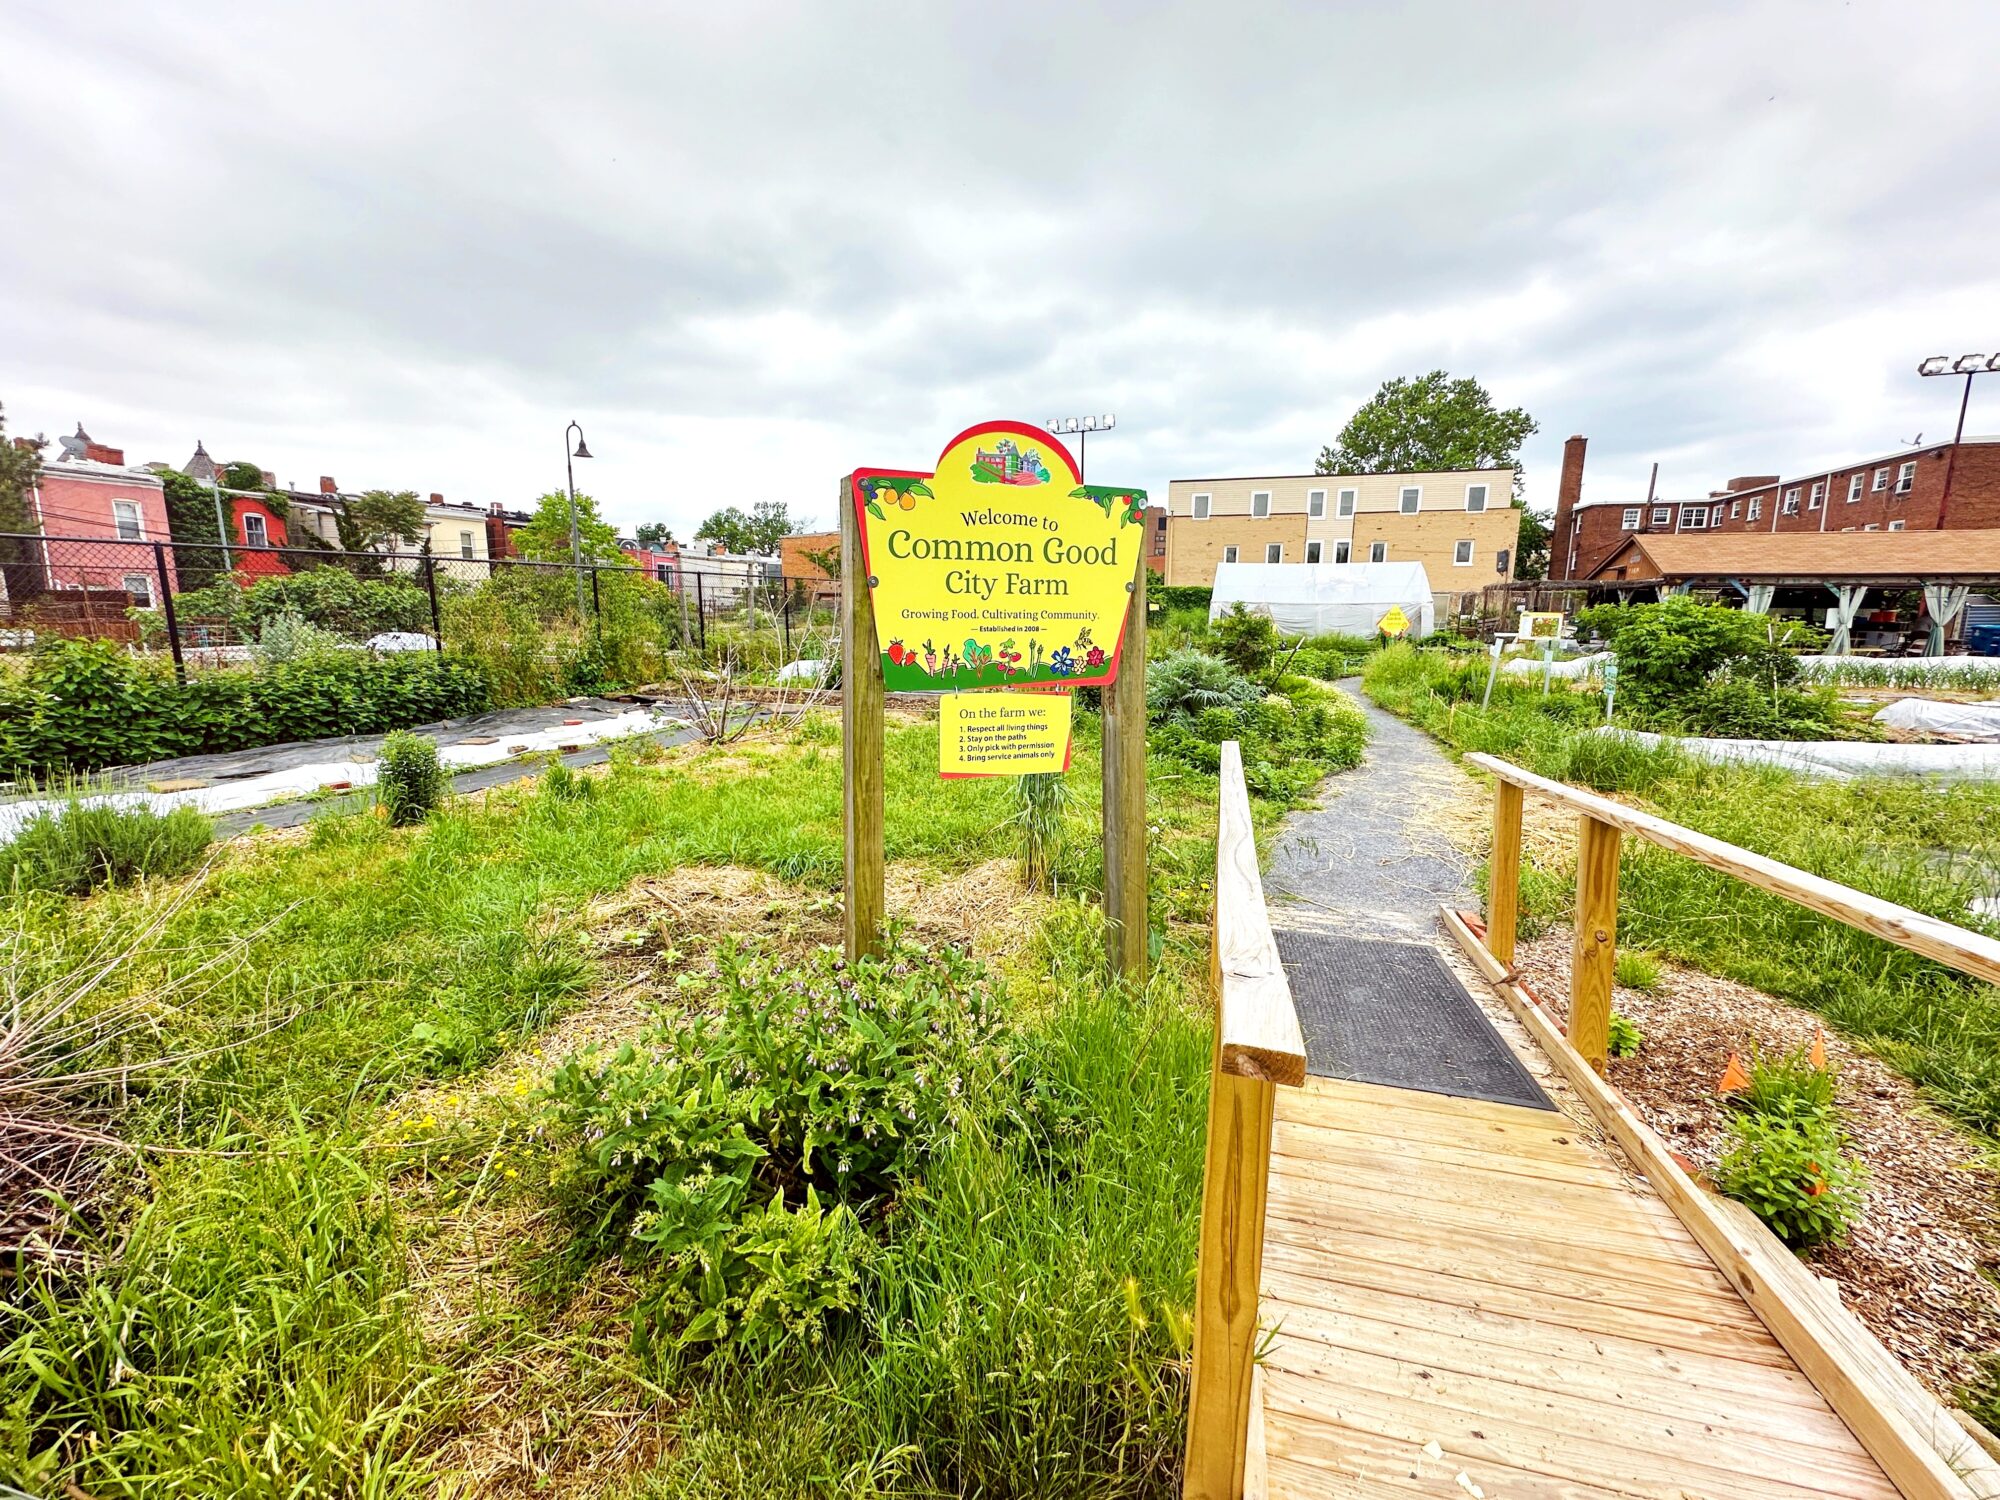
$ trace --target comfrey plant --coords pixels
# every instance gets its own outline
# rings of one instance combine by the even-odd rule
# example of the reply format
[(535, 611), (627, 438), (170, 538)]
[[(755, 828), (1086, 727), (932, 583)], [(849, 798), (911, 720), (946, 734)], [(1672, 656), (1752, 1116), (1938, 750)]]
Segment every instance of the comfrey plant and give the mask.
[(994, 1003), (983, 972), (959, 951), (894, 944), (886, 955), (850, 964), (828, 953), (801, 964), (733, 941), (718, 949), (718, 1004), (699, 1014), (668, 1014), (611, 1058), (574, 1057), (551, 1076), (544, 1119), (564, 1158), (559, 1181), (589, 1251), (617, 1248), (656, 1264), (656, 1279), (638, 1309), (637, 1334), (642, 1346), (746, 1345), (760, 1350), (822, 1334), (826, 1318), (856, 1307), (867, 1227), (915, 1164), (956, 1120), (963, 1092), (994, 1030)]

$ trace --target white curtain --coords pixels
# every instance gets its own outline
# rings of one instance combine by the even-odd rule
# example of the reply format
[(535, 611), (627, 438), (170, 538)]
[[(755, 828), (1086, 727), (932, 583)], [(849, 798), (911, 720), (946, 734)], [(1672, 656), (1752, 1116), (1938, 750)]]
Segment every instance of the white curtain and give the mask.
[(1775, 585), (1763, 584), (1748, 585), (1745, 608), (1751, 614), (1764, 615), (1769, 613), (1775, 594)]
[(1944, 640), (1949, 627), (1964, 607), (1969, 593), (1969, 587), (1927, 584), (1923, 588), (1923, 597), (1931, 622), (1924, 652), (1925, 657), (1941, 657), (1944, 653)]
[(1829, 655), (1843, 656), (1849, 653), (1851, 628), (1866, 594), (1866, 585), (1829, 586), (1836, 597), (1836, 626), (1829, 648)]

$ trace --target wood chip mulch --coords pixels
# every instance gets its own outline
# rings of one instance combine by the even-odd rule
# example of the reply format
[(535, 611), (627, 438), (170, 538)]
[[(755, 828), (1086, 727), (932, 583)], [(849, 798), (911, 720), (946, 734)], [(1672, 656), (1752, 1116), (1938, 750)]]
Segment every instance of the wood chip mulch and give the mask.
[[(1846, 1243), (1811, 1253), (1807, 1262), (1817, 1274), (1838, 1284), (1842, 1299), (1936, 1396), (1948, 1403), (1980, 1375), (1981, 1360), (2000, 1353), (2000, 1173), (1980, 1144), (1923, 1103), (1914, 1085), (1828, 1029), (1824, 1049), (1839, 1078), (1839, 1102), (1854, 1150), (1870, 1171), (1865, 1210)], [(1659, 987), (1649, 991), (1616, 988), (1614, 1006), (1639, 1027), (1645, 1039), (1636, 1057), (1612, 1060), (1609, 1079), (1681, 1157), (1709, 1175), (1726, 1147), (1726, 1105), (1715, 1089), (1730, 1052), (1778, 1054), (1811, 1044), (1820, 1018), (1740, 983), (1663, 963)], [(1521, 974), (1552, 1016), (1566, 1024), (1571, 935), (1562, 927), (1521, 946), (1516, 957)]]

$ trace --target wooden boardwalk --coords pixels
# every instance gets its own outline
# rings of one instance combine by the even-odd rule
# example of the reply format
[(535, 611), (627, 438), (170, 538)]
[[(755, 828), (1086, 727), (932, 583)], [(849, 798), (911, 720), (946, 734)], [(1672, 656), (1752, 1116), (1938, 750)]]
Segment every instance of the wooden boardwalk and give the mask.
[(1671, 1211), (1646, 1184), (1560, 1113), (1315, 1078), (1277, 1093), (1263, 1253), (1261, 1323), (1278, 1331), (1260, 1365), (1269, 1496), (1381, 1496), (1532, 1497), (1895, 1497), (1897, 1490)]

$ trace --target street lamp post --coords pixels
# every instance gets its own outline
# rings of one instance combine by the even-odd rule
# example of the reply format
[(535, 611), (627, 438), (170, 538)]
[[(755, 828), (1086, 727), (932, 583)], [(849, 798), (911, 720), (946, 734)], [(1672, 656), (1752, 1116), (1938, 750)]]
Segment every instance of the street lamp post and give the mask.
[(1083, 483), (1087, 444), (1087, 434), (1091, 431), (1106, 431), (1115, 426), (1115, 413), (1077, 417), (1050, 419), (1047, 430), (1055, 434), (1072, 433), (1078, 435), (1078, 481)]
[[(588, 449), (580, 424), (572, 419), (565, 431), (566, 467), (568, 486), (570, 532), (577, 601), (580, 621), (586, 617), (585, 595), (578, 509), (574, 483), (573, 460), (577, 458), (587, 459), (593, 456)], [(568, 438), (571, 431), (575, 432), (577, 441), (574, 452), (570, 452)]]
[(2000, 352), (1993, 355), (1969, 354), (1952, 359), (1946, 356), (1932, 356), (1922, 361), (1918, 367), (1918, 374), (1925, 377), (1964, 376), (1965, 382), (1952, 447), (1948, 454), (1938, 521), (1940, 530), (1945, 525), (1958, 449), (1962, 442), (1965, 421), (1974, 377), (1980, 373), (2000, 372)]

